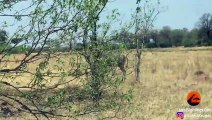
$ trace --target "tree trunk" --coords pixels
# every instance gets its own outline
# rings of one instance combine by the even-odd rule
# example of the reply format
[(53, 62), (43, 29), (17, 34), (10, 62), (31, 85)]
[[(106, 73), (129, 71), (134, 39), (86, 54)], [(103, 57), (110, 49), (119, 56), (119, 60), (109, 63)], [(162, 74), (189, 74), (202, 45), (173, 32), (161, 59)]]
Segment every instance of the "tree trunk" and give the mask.
[(137, 57), (136, 62), (136, 81), (140, 81), (140, 72), (141, 58), (141, 50), (137, 50), (137, 54), (136, 59)]
[(140, 81), (141, 76), (140, 78), (141, 69), (140, 71), (141, 61), (141, 59), (142, 51), (144, 47), (144, 40), (146, 36), (144, 36), (144, 37), (141, 44), (141, 49), (140, 47), (140, 43), (138, 39), (136, 40), (137, 44), (136, 53), (137, 51), (136, 56), (136, 63), (135, 67), (136, 65), (135, 69), (135, 73), (136, 81)]
[(101, 89), (100, 91), (101, 85), (101, 72), (98, 70), (102, 69), (99, 67), (99, 60), (101, 52), (99, 49), (97, 49), (99, 46), (97, 38), (97, 20), (98, 18), (96, 17), (93, 22), (93, 26), (92, 27), (93, 29), (91, 39), (91, 45), (92, 47), (90, 49), (91, 53), (90, 56), (92, 56), (92, 60), (93, 59), (90, 65), (91, 67), (91, 78), (92, 80), (91, 85), (90, 85), (93, 91), (91, 95), (94, 102), (98, 105), (98, 102), (101, 97)]

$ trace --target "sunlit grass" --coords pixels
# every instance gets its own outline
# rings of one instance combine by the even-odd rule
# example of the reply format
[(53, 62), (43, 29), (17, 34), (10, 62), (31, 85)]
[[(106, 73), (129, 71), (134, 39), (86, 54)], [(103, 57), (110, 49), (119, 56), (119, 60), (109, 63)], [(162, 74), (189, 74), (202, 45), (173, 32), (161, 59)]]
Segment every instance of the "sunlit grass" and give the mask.
[[(160, 53), (155, 50), (151, 52), (144, 52), (142, 62), (141, 69), (142, 73), (140, 82), (136, 82), (134, 72), (134, 57), (135, 52), (131, 52), (128, 57), (129, 59), (128, 63), (127, 78), (121, 89), (126, 90), (133, 88), (134, 93), (132, 94), (134, 95), (133, 106), (134, 106), (132, 114), (127, 116), (122, 119), (129, 120), (172, 120), (177, 119), (175, 115), (178, 109), (187, 108), (191, 108), (186, 101), (186, 96), (188, 92), (192, 90), (196, 90), (200, 92), (202, 97), (202, 102), (198, 106), (193, 108), (208, 108), (212, 109), (212, 53), (211, 48), (195, 48), (191, 49), (181, 48), (170, 49), (159, 49)], [(31, 80), (31, 74), (21, 74), (13, 79), (9, 77), (5, 77), (4, 80), (14, 84), (27, 85)], [(59, 56), (64, 62), (63, 68), (68, 71), (73, 66), (69, 62), (72, 57), (76, 57), (75, 55), (68, 54), (64, 55)], [(57, 58), (50, 59), (50, 66), (47, 68), (56, 73), (59, 71), (53, 66), (58, 63), (56, 62)], [(61, 81), (56, 78), (46, 78), (48, 83), (52, 85)], [(28, 70), (34, 71), (38, 65), (35, 61), (34, 63), (28, 65)], [(96, 116), (89, 115), (79, 118), (86, 120), (93, 119), (97, 119)], [(78, 85), (81, 83), (76, 80), (65, 85), (70, 86)], [(15, 65), (17, 63), (12, 63), (0, 67), (5, 67), (9, 68)], [(33, 117), (28, 116), (24, 116), (22, 115), (17, 118), (24, 119), (29, 119)], [(194, 75), (198, 71), (202, 71), (205, 73), (202, 75)], [(22, 55), (16, 55), (15, 58), (20, 59)], [(211, 120), (212, 118), (209, 118), (205, 120)], [(119, 115), (119, 116), (123, 116), (124, 113)], [(118, 69), (117, 73), (121, 73)], [(73, 79), (68, 77), (65, 79)], [(11, 119), (17, 119), (12, 117)], [(206, 79), (206, 75), (208, 78)]]

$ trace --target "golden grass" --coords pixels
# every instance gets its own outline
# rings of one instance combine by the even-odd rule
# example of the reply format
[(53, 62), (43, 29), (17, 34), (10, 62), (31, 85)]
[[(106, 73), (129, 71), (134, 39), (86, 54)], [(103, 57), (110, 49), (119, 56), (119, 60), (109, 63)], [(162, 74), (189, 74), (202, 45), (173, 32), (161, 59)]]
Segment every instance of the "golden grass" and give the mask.
[[(172, 120), (177, 119), (175, 115), (179, 108), (190, 108), (186, 101), (186, 96), (189, 91), (196, 90), (200, 92), (202, 96), (202, 103), (195, 108), (212, 108), (212, 100), (211, 102), (212, 94), (212, 51), (192, 51), (186, 50), (184, 51), (173, 49), (169, 52), (164, 51), (162, 52), (146, 52), (144, 56), (143, 62), (141, 67), (142, 71), (142, 79), (139, 84), (135, 82), (134, 87), (135, 104), (137, 107), (137, 111), (129, 119), (160, 120)], [(205, 79), (204, 76), (198, 76), (194, 75), (196, 71), (200, 71), (199, 70), (203, 71), (211, 77), (209, 79)], [(133, 80), (133, 77), (128, 77), (128, 82)], [(211, 120), (212, 118), (208, 118), (208, 120)], [(212, 115), (212, 113), (209, 114)]]
[[(143, 58), (141, 67), (142, 73), (140, 82), (135, 82), (135, 75), (132, 73), (134, 65), (134, 51), (129, 56), (129, 66), (127, 78), (125, 83), (123, 86), (123, 90), (126, 90), (133, 87), (133, 91), (134, 99), (133, 104), (135, 108), (134, 112), (130, 116), (126, 116), (123, 120), (175, 120), (176, 116), (175, 115), (178, 109), (189, 108), (207, 108), (212, 109), (212, 53), (211, 48), (200, 48), (190, 49), (183, 48), (177, 49), (169, 49), (168, 50), (160, 49), (162, 51), (158, 52), (155, 50), (152, 52), (145, 52)], [(195, 107), (191, 107), (187, 104), (186, 100), (186, 96), (188, 92), (193, 90), (196, 90), (200, 92), (202, 97), (202, 101), (199, 105)], [(3, 79), (14, 84), (18, 82), (22, 84), (26, 84), (30, 82), (30, 74), (25, 74), (18, 77), (16, 77), (13, 81), (10, 77)], [(52, 65), (48, 68), (56, 72), (57, 72), (53, 65), (57, 64), (55, 59), (50, 60), (50, 65)], [(85, 120), (98, 119), (93, 115), (81, 117), (80, 119)], [(12, 117), (8, 119), (34, 119), (29, 116), (20, 116), (18, 117)], [(72, 55), (63, 55), (59, 57), (64, 59), (62, 60), (70, 61), (67, 59), (71, 59)], [(60, 81), (55, 78), (48, 78), (51, 85)], [(37, 65), (36, 63), (29, 65), (29, 70), (34, 71)], [(202, 70), (206, 74), (204, 75), (195, 76), (195, 72)], [(71, 64), (65, 62), (66, 65), (62, 66), (67, 70), (70, 69)], [(211, 120), (212, 118), (212, 113), (208, 113), (211, 117), (203, 120)], [(15, 66), (11, 64), (5, 67)], [(68, 85), (76, 84), (72, 82)], [(208, 78), (205, 78), (205, 75), (208, 75)], [(19, 58), (18, 54), (15, 58)], [(201, 120), (201, 118), (198, 119)]]

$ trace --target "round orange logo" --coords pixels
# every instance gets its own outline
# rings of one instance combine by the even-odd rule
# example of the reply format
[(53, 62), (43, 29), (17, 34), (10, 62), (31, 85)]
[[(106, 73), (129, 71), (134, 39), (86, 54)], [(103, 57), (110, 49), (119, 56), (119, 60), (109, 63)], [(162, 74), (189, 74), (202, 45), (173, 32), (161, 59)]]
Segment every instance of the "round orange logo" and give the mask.
[(188, 93), (187, 97), (187, 101), (189, 105), (194, 106), (198, 105), (201, 101), (201, 97), (199, 92), (196, 91), (192, 91)]

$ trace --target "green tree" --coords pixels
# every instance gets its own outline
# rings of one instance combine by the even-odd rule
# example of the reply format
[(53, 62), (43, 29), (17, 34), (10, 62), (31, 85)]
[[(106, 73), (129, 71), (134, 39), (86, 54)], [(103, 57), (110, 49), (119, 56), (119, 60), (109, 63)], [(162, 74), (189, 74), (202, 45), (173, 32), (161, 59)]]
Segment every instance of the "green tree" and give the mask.
[(157, 30), (151, 30), (148, 37), (149, 40), (152, 39), (152, 43), (150, 40), (147, 44), (147, 47), (151, 48), (158, 47), (159, 47), (159, 31)]
[(182, 45), (186, 47), (193, 47), (198, 45), (199, 37), (198, 36), (199, 30), (197, 29), (193, 29), (190, 31), (188, 31), (184, 33), (185, 35), (182, 42)]
[(168, 26), (164, 26), (162, 30), (160, 30), (159, 35), (159, 41), (160, 47), (171, 47), (172, 45), (171, 32), (171, 28)]
[(117, 35), (113, 36), (114, 41), (117, 41), (118, 43), (122, 43), (129, 49), (135, 49), (136, 48), (135, 44), (136, 45), (134, 40), (133, 40), (135, 36), (134, 35), (134, 34), (124, 29), (122, 29)]
[(3, 44), (7, 42), (8, 36), (6, 31), (4, 30), (0, 30), (0, 44)]
[(206, 14), (203, 14), (201, 18), (200, 18), (198, 23), (199, 31), (199, 37), (201, 38), (199, 42), (201, 45), (212, 45), (212, 14), (208, 13), (204, 13)]
[[(99, 24), (100, 15), (108, 3), (108, 0), (54, 0), (50, 1), (42, 0), (35, 0), (31, 1), (15, 1), (4, 4), (0, 3), (0, 16), (2, 17), (6, 16), (9, 17), (16, 22), (21, 24), (22, 19), (27, 20), (18, 27), (8, 25), (10, 21), (4, 21), (6, 27), (17, 28), (15, 33), (9, 38), (14, 43), (18, 43), (22, 41), (21, 49), (23, 54), (21, 60), (15, 61), (17, 64), (8, 69), (6, 68), (0, 68), (0, 73), (10, 76), (10, 73), (17, 73), (16, 77), (27, 74), (32, 78), (28, 81), (26, 79), (27, 86), (18, 83), (13, 85), (6, 81), (2, 81), (0, 82), (3, 87), (0, 88), (1, 94), (6, 100), (5, 101), (9, 99), (14, 106), (18, 105), (21, 107), (19, 108), (14, 107), (14, 109), (24, 111), (27, 113), (31, 114), (37, 119), (39, 119), (39, 115), (42, 115), (48, 119), (51, 117), (75, 117), (87, 114), (96, 114), (109, 110), (114, 111), (116, 113), (132, 101), (131, 92), (123, 92), (120, 87), (124, 77), (119, 75), (114, 74), (115, 69), (117, 66), (117, 58), (123, 51), (122, 44), (120, 44), (119, 49), (113, 51), (111, 47), (113, 43), (109, 35), (110, 22), (103, 24)], [(58, 52), (61, 46), (70, 42), (70, 39), (75, 38), (82, 42), (82, 48), (78, 51), (71, 51), (71, 53), (64, 53)], [(4, 49), (0, 54), (0, 60), (8, 62), (8, 58), (12, 58), (10, 52), (15, 49), (15, 45), (10, 48)], [(113, 21), (117, 19), (118, 12), (114, 9), (110, 18)], [(78, 83), (80, 83), (80, 86), (76, 88), (72, 88), (69, 86), (74, 80)], [(7, 87), (17, 91), (17, 96), (7, 91)], [(17, 7), (19, 2), (25, 3), (25, 8)], [(36, 62), (35, 68), (29, 68), (28, 64), (32, 64)], [(109, 53), (108, 57), (103, 55), (105, 51)], [(11, 10), (11, 14), (3, 13), (8, 10)], [(14, 83), (17, 82), (13, 75), (10, 79), (14, 79)], [(43, 52), (47, 45), (49, 49)], [(11, 38), (24, 38), (24, 40), (16, 39)], [(112, 31), (114, 36), (117, 32)], [(52, 81), (53, 78), (57, 81)], [(7, 42), (8, 45), (10, 41)]]
[(18, 44), (23, 41), (23, 38), (14, 38), (10, 41), (14, 44)]
[(171, 31), (171, 37), (172, 41), (171, 39), (172, 42), (172, 46), (177, 46), (175, 47), (180, 46), (182, 45), (182, 41), (184, 37), (184, 33), (183, 30), (177, 29), (175, 29)]

